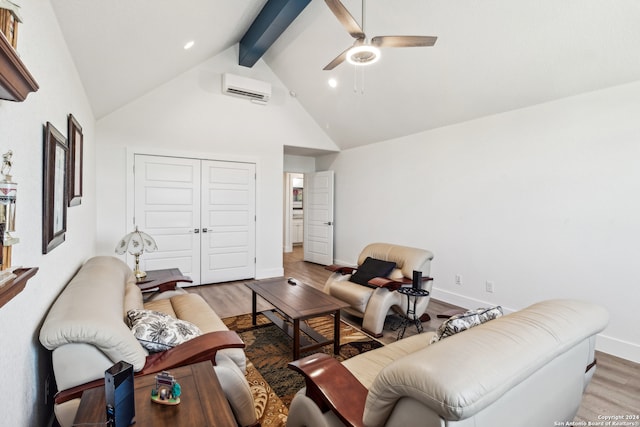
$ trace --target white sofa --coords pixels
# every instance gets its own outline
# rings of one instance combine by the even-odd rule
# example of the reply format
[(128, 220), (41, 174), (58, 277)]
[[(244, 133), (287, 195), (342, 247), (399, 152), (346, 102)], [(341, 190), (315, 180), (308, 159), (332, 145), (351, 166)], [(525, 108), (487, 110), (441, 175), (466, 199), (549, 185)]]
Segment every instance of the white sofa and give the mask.
[(430, 344), (434, 332), (416, 335), (354, 357), (341, 363), (325, 355), (313, 355), (290, 364), (292, 368), (306, 376), (306, 387), (295, 396), (291, 404), (287, 423), (288, 427), (382, 426), (415, 427), (549, 427), (573, 420), (581, 402), (583, 392), (595, 370), (594, 350), (596, 334), (604, 329), (608, 321), (608, 313), (601, 307), (592, 303), (570, 300), (551, 300), (538, 303), (517, 312), (500, 317)]
[[(403, 285), (412, 284), (413, 271), (421, 271), (424, 280), (420, 287), (431, 292), (432, 283), (429, 278), (431, 261), (434, 255), (429, 251), (422, 249), (386, 243), (373, 243), (366, 246), (359, 255), (356, 267), (348, 267), (335, 265), (326, 267), (334, 273), (327, 279), (324, 288), (324, 292), (345, 302), (351, 306), (343, 310), (352, 315), (362, 318), (362, 329), (371, 335), (377, 337), (381, 337), (386, 316), (394, 311), (407, 316), (407, 297), (397, 292), (397, 288)], [(374, 278), (366, 285), (355, 283), (350, 280), (355, 272), (361, 267), (367, 258), (396, 263), (395, 267), (387, 276)], [(418, 298), (415, 309), (415, 314), (418, 318), (425, 313), (429, 302), (430, 296)]]
[[(54, 406), (57, 420), (62, 427), (70, 427), (77, 411), (82, 391), (88, 388), (104, 385), (104, 371), (117, 362), (123, 360), (132, 364), (137, 375), (148, 374), (192, 363), (209, 360), (214, 364), (214, 368), (240, 426), (250, 426), (257, 423), (251, 390), (244, 376), (246, 360), (243, 348), (244, 344), (234, 332), (229, 331), (219, 317), (199, 295), (179, 291), (166, 292), (167, 299), (161, 294), (152, 301), (144, 303), (142, 293), (130, 268), (118, 258), (106, 256), (91, 258), (83, 265), (61, 293), (46, 316), (40, 332), (40, 343), (51, 351), (54, 373), (58, 389)], [(203, 334), (164, 352), (150, 354), (134, 336), (127, 323), (127, 312), (132, 309), (145, 309), (163, 312), (175, 318), (188, 321), (196, 325)]]

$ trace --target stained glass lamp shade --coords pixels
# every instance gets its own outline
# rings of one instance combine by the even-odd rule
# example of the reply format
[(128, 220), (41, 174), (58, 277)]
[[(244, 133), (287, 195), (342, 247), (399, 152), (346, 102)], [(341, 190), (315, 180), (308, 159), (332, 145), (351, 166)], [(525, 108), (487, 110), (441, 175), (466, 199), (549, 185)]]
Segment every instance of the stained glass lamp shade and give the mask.
[(134, 231), (129, 233), (122, 238), (118, 244), (115, 250), (116, 253), (121, 255), (127, 252), (135, 256), (135, 266), (134, 273), (137, 279), (141, 279), (146, 277), (146, 272), (140, 270), (139, 261), (140, 255), (144, 252), (155, 252), (158, 248), (156, 242), (149, 234), (138, 230), (137, 225)]

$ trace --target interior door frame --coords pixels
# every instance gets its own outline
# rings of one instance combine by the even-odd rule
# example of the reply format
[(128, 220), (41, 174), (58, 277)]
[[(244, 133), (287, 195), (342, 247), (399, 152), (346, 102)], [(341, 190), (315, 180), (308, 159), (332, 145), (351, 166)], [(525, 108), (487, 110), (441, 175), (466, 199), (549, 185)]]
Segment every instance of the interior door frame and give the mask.
[[(144, 155), (187, 158), (201, 160), (209, 160), (248, 163), (255, 163), (256, 177), (260, 177), (260, 163), (258, 158), (250, 156), (238, 156), (226, 154), (218, 154), (210, 152), (199, 152), (135, 146), (128, 146), (126, 149), (126, 164), (125, 185), (126, 187), (124, 228), (119, 234), (123, 236), (134, 229), (135, 201), (135, 181), (134, 168), (136, 155)], [(259, 197), (257, 197), (258, 186), (256, 181), (256, 192), (255, 209), (256, 215), (259, 219), (260, 211)], [(130, 266), (133, 262), (133, 256), (127, 253), (125, 253), (125, 260)], [(255, 233), (257, 238), (259, 231), (259, 224), (256, 222)], [(256, 245), (256, 257), (258, 248)]]

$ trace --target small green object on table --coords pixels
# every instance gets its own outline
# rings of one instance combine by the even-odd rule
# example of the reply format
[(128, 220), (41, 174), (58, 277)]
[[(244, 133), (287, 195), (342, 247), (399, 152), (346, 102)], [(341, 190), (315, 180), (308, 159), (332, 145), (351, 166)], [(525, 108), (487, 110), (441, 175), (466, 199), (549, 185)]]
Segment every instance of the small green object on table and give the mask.
[(153, 402), (165, 405), (176, 405), (180, 403), (181, 387), (175, 380), (175, 378), (166, 371), (164, 371), (157, 375), (156, 376), (156, 383), (155, 388), (152, 389), (151, 394), (151, 399)]

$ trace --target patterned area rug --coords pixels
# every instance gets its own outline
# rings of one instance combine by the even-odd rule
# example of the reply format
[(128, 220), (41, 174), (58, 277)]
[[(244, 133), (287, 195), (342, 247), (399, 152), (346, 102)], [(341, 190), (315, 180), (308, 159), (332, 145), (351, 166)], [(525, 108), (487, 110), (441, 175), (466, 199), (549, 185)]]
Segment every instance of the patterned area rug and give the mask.
[[(229, 329), (236, 331), (246, 344), (245, 352), (248, 358), (247, 377), (256, 401), (256, 410), (262, 427), (285, 426), (288, 408), (293, 397), (304, 385), (303, 377), (286, 366), (292, 360), (292, 339), (264, 316), (259, 314), (256, 327), (251, 324), (251, 314), (222, 319)], [(341, 361), (384, 345), (345, 322), (341, 322), (341, 339), (340, 354), (334, 357)], [(323, 316), (306, 321), (307, 324), (328, 338), (333, 335), (333, 316)], [(333, 345), (328, 345), (300, 357), (320, 351), (333, 355)]]

